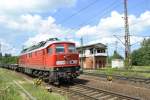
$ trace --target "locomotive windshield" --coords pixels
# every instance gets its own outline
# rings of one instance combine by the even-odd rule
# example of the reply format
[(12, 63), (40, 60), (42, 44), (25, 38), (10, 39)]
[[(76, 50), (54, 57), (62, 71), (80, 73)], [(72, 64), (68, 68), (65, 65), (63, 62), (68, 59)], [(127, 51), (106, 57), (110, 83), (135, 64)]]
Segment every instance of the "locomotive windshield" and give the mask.
[(74, 45), (69, 45), (68, 47), (68, 51), (71, 53), (76, 52), (76, 49)]
[(64, 45), (56, 45), (56, 53), (64, 53)]

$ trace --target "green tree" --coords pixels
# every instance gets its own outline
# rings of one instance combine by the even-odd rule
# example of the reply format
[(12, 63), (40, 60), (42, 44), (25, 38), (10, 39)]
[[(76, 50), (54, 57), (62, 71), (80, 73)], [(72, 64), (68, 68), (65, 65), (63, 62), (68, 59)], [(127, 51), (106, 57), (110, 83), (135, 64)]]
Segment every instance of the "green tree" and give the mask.
[(123, 59), (123, 57), (116, 51), (114, 51), (114, 53), (112, 57), (110, 58), (115, 59)]
[(5, 56), (2, 56), (0, 60), (0, 63), (3, 64), (14, 64), (18, 63), (18, 57), (16, 56), (11, 56), (11, 54), (5, 54)]
[(2, 62), (2, 53), (0, 51), (0, 65)]
[(123, 59), (123, 57), (118, 53), (116, 52), (118, 51), (114, 51), (113, 55), (112, 56), (108, 56), (108, 62), (111, 66), (112, 61), (111, 63), (112, 59)]
[(138, 49), (133, 51), (132, 54), (132, 64), (135, 65), (141, 65), (139, 66), (144, 65), (150, 65), (150, 38), (146, 39), (144, 39), (141, 44), (141, 47)]

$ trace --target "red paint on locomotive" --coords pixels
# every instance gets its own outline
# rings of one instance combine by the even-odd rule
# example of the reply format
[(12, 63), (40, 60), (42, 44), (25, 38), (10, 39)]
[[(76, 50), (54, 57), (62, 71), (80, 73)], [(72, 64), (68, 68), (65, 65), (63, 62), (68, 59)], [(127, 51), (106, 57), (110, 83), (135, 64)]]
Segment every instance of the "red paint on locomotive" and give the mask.
[(77, 52), (75, 50), (75, 44), (71, 42), (62, 42), (58, 41), (60, 42), (53, 42), (46, 46), (46, 47), (39, 49), (32, 50), (28, 52), (22, 53), (19, 58), (19, 65), (23, 67), (31, 68), (36, 69), (48, 69), (58, 67), (70, 67), (79, 66), (79, 56)]

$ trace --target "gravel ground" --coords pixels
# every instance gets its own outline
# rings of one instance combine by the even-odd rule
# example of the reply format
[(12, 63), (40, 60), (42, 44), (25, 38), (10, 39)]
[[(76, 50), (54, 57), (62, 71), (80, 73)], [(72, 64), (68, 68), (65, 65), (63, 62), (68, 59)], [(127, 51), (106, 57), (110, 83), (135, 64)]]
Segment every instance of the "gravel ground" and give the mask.
[(93, 76), (82, 75), (80, 76), (78, 81), (80, 81), (84, 84), (89, 85), (96, 88), (104, 89), (106, 90), (115, 92), (120, 93), (131, 96), (138, 97), (142, 100), (150, 100), (150, 89), (145, 87), (141, 87), (137, 85), (137, 86), (135, 85), (128, 82), (122, 81), (112, 80), (114, 81), (108, 81), (104, 78), (95, 77)]

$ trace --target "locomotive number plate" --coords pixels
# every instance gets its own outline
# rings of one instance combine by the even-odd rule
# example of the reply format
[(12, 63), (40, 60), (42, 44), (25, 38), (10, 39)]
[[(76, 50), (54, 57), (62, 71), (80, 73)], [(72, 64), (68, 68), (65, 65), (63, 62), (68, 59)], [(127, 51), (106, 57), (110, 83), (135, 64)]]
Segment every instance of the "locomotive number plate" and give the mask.
[(65, 63), (65, 61), (56, 61), (56, 65), (64, 65)]

